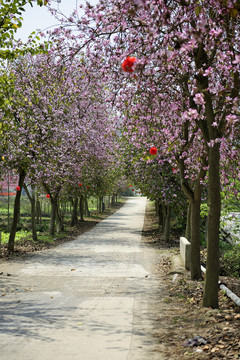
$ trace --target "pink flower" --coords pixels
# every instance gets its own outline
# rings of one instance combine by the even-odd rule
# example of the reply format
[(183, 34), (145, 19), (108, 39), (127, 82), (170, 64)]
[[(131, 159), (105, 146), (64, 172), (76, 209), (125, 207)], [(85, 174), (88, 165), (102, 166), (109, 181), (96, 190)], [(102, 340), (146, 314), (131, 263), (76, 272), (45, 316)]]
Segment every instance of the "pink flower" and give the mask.
[(235, 61), (234, 59), (233, 64), (239, 64), (240, 62), (240, 55), (235, 55)]
[(203, 95), (200, 93), (196, 93), (198, 94), (195, 94), (194, 98), (194, 102), (198, 105), (204, 105), (205, 102), (204, 99)]

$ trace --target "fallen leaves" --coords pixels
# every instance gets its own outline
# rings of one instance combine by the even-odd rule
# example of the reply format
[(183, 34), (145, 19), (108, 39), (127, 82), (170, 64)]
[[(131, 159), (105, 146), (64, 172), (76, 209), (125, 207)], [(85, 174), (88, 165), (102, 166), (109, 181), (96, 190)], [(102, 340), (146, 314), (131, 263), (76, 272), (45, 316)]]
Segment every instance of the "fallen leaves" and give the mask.
[[(171, 298), (171, 306), (175, 311), (168, 311), (169, 318), (174, 318), (177, 313), (178, 320), (174, 329), (171, 328), (171, 332), (175, 331), (173, 335), (175, 341), (170, 343), (166, 335), (164, 344), (172, 350), (167, 351), (169, 359), (173, 359), (172, 352), (175, 358), (180, 359), (192, 358), (190, 360), (199, 359), (240, 359), (240, 345), (239, 341), (240, 335), (240, 309), (228, 298), (220, 291), (219, 295), (220, 305), (220, 309), (214, 309), (202, 308), (201, 302), (204, 282), (194, 282), (190, 280), (190, 275), (187, 273), (182, 275), (178, 280), (173, 283), (169, 277), (168, 282), (168, 293)], [(184, 350), (184, 346), (191, 346), (195, 349), (191, 352)], [(185, 337), (185, 341), (177, 340), (177, 335), (181, 335)], [(196, 339), (202, 338), (208, 342), (200, 344)]]
[[(158, 248), (163, 255), (156, 266), (155, 274), (164, 279), (165, 288), (164, 295), (160, 297), (161, 307), (159, 304), (159, 316), (155, 318), (156, 328), (154, 332), (154, 337), (161, 346), (160, 352), (164, 349), (164, 354), (161, 358), (172, 360), (176, 360), (227, 359), (240, 359), (240, 308), (235, 305), (221, 290), (219, 296), (220, 309), (210, 309), (202, 307), (202, 299), (204, 283), (202, 282), (191, 281), (189, 272), (176, 274), (171, 272), (172, 265), (169, 253), (174, 253), (173, 241), (169, 244), (164, 243), (156, 230), (157, 218), (152, 211), (149, 216), (148, 205), (147, 207), (143, 235), (144, 245), (153, 248)], [(224, 278), (220, 280), (227, 284), (225, 285), (235, 293), (240, 292), (240, 280)], [(197, 344), (187, 347), (182, 345), (197, 336), (204, 339), (207, 343)], [(166, 246), (168, 249), (165, 257), (165, 253)]]

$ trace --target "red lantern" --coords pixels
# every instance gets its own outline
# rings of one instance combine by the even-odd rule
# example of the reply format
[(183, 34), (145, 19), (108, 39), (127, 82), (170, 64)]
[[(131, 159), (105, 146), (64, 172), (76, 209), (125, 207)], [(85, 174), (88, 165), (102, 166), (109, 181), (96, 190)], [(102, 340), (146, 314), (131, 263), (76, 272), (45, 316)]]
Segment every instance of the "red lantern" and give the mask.
[(22, 190), (21, 189), (20, 186), (17, 186), (16, 189), (18, 191)]
[(122, 65), (122, 69), (126, 72), (130, 72), (129, 73), (133, 72), (133, 69), (132, 68), (134, 64), (137, 60), (135, 57), (128, 57), (123, 61)]
[(151, 155), (156, 155), (157, 153), (157, 148), (155, 147), (151, 147), (149, 151)]
[(50, 198), (50, 194), (47, 194), (46, 197), (49, 198)]

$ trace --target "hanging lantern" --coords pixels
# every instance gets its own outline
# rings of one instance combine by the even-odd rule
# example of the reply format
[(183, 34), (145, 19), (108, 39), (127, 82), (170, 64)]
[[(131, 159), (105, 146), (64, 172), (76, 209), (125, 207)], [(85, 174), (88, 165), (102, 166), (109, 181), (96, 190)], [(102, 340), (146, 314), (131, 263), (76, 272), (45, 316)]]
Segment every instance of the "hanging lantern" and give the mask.
[(157, 148), (155, 147), (151, 147), (149, 151), (150, 154), (152, 155), (156, 155), (157, 153)]
[(134, 64), (137, 60), (135, 57), (128, 57), (123, 61), (122, 65), (122, 69), (126, 72), (130, 72), (129, 73), (133, 72), (133, 69), (132, 68)]

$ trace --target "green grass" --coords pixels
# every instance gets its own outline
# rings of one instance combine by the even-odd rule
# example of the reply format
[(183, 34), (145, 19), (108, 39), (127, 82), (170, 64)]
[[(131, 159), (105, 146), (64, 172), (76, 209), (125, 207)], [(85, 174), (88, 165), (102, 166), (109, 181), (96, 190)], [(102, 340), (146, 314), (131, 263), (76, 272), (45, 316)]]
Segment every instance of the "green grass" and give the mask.
[[(38, 242), (48, 243), (52, 243), (56, 240), (63, 237), (66, 232), (61, 232), (60, 234), (56, 234), (53, 236), (52, 236), (47, 233), (38, 233), (40, 232), (37, 233), (38, 239), (37, 243)], [(24, 239), (24, 240), (28, 240), (33, 241), (32, 238), (32, 233), (28, 231), (21, 230), (17, 232), (16, 233), (15, 242), (19, 242)], [(1, 235), (1, 243), (3, 244), (7, 244), (9, 239), (9, 233), (7, 232), (2, 232)]]
[[(25, 231), (26, 230), (21, 230), (16, 233), (15, 242), (16, 240), (16, 242), (21, 240), (22, 238), (31, 237), (31, 232)], [(6, 244), (8, 243), (9, 235), (11, 233), (7, 232), (1, 232), (1, 242), (2, 244)]]
[[(16, 233), (15, 242), (18, 242), (24, 239), (32, 241), (31, 224), (30, 203), (27, 197), (25, 195), (21, 200), (21, 204), (20, 219), (18, 227), (18, 231)], [(41, 225), (36, 225), (37, 232), (38, 236), (38, 242), (51, 243), (60, 238), (64, 236), (65, 232), (61, 232), (60, 234), (57, 234), (53, 237), (48, 234), (50, 223), (50, 213), (46, 212), (49, 214), (42, 214), (42, 221)], [(1, 242), (3, 244), (7, 244), (9, 239), (8, 216), (8, 197), (0, 197), (0, 220)], [(89, 209), (91, 214), (90, 218), (97, 220), (100, 220), (101, 218), (97, 212), (97, 198), (91, 196), (88, 201)], [(9, 216), (10, 214), (9, 223), (11, 228), (14, 201), (14, 197), (10, 197), (10, 201)], [(64, 222), (67, 227), (71, 219), (70, 206), (66, 212), (64, 216)], [(106, 207), (104, 212), (106, 216), (112, 211)], [(124, 199), (118, 197), (118, 203), (124, 203)], [(105, 199), (106, 206), (108, 206), (108, 198)], [(47, 207), (43, 206), (42, 210), (47, 210)], [(84, 218), (86, 219), (86, 215)]]

